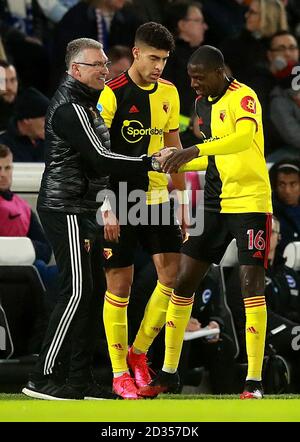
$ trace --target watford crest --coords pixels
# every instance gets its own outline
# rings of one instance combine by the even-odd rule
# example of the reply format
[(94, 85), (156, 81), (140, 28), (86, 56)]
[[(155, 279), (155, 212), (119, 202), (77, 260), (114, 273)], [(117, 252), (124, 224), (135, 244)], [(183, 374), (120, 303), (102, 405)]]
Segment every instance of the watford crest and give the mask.
[(226, 111), (225, 110), (221, 110), (220, 113), (220, 118), (223, 123), (226, 117)]
[(87, 253), (91, 252), (90, 251), (90, 240), (88, 239), (84, 239), (84, 247)]
[(112, 255), (113, 255), (112, 250), (111, 248), (104, 248), (103, 253), (103, 255), (106, 260), (110, 259)]
[(164, 113), (168, 113), (169, 109), (169, 102), (164, 102), (163, 105), (163, 110), (166, 112)]

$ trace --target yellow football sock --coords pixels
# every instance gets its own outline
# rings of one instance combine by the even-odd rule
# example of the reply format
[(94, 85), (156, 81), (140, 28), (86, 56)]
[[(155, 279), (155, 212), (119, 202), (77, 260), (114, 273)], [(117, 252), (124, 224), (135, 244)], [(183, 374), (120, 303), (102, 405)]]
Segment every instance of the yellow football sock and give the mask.
[(112, 367), (113, 372), (125, 372), (129, 370), (126, 361), (128, 349), (128, 336), (127, 313), (127, 308), (129, 300), (129, 297), (123, 298), (106, 291), (105, 296), (103, 312), (103, 319)]
[(265, 340), (266, 330), (267, 316), (265, 300), (265, 296), (257, 296), (255, 297), (249, 297), (244, 299), (246, 319), (246, 347), (248, 359), (248, 370), (246, 379), (261, 380), (262, 372), (262, 367), (264, 355)]
[(173, 291), (168, 308), (166, 318), (165, 353), (165, 357), (163, 367), (165, 371), (175, 372), (178, 367), (185, 330), (191, 315), (194, 298), (194, 294), (191, 298), (182, 297), (174, 294)]
[(134, 348), (146, 353), (153, 341), (160, 331), (166, 321), (166, 314), (172, 292), (172, 288), (169, 288), (157, 281), (157, 284), (149, 300), (145, 310), (143, 319), (133, 344)]

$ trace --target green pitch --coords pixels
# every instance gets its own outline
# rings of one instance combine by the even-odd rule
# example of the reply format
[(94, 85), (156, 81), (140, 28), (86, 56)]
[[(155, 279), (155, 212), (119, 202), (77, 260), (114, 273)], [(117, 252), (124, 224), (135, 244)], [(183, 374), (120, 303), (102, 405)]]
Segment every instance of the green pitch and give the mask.
[(0, 394), (0, 422), (63, 422), (182, 422), (231, 422), (246, 421), (283, 422), (300, 421), (300, 397), (295, 395), (269, 396), (262, 400), (239, 400), (237, 396), (209, 396), (205, 395), (195, 396), (168, 396), (153, 400), (121, 401), (53, 401), (30, 400), (20, 395), (10, 395)]

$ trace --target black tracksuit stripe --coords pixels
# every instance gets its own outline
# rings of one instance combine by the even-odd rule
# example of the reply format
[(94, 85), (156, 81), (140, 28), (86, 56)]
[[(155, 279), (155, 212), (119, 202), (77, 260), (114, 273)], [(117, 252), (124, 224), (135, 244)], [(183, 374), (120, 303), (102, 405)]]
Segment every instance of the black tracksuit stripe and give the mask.
[(82, 293), (82, 279), (81, 264), (80, 243), (78, 223), (76, 215), (67, 215), (68, 236), (70, 251), (70, 256), (72, 276), (72, 294), (69, 302), (62, 316), (45, 359), (44, 370), (44, 374), (51, 374), (56, 358), (75, 313), (80, 301)]
[(92, 128), (89, 120), (87, 115), (85, 111), (82, 107), (77, 105), (73, 103), (73, 106), (76, 112), (84, 130), (89, 139), (98, 153), (103, 156), (106, 157), (119, 160), (124, 159), (132, 161), (138, 161), (142, 162), (143, 160), (140, 158), (134, 158), (123, 155), (116, 154), (103, 148), (103, 146), (100, 142), (96, 134)]
[(100, 155), (105, 156), (110, 156), (108, 155), (104, 154), (110, 152), (105, 149), (104, 150), (103, 146), (96, 135), (92, 129), (91, 131), (91, 125), (87, 115), (82, 107), (77, 105), (73, 103), (73, 106), (77, 114), (81, 124), (86, 134), (93, 145), (95, 149)]

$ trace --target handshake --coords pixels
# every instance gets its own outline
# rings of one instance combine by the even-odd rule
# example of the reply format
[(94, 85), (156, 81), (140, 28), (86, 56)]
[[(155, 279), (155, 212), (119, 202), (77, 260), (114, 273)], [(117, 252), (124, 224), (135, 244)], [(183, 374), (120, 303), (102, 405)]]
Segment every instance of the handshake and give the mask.
[(167, 159), (170, 159), (177, 150), (177, 148), (175, 147), (170, 147), (168, 148), (164, 148), (158, 152), (154, 153), (152, 156), (152, 163), (151, 163), (153, 170), (157, 171), (158, 172), (164, 172), (164, 166)]
[(199, 152), (198, 148), (196, 146), (192, 146), (185, 149), (179, 149), (175, 147), (166, 147), (152, 155), (151, 160), (152, 169), (158, 172), (171, 173), (177, 173), (179, 168), (184, 164), (190, 161), (194, 158), (198, 156)]

